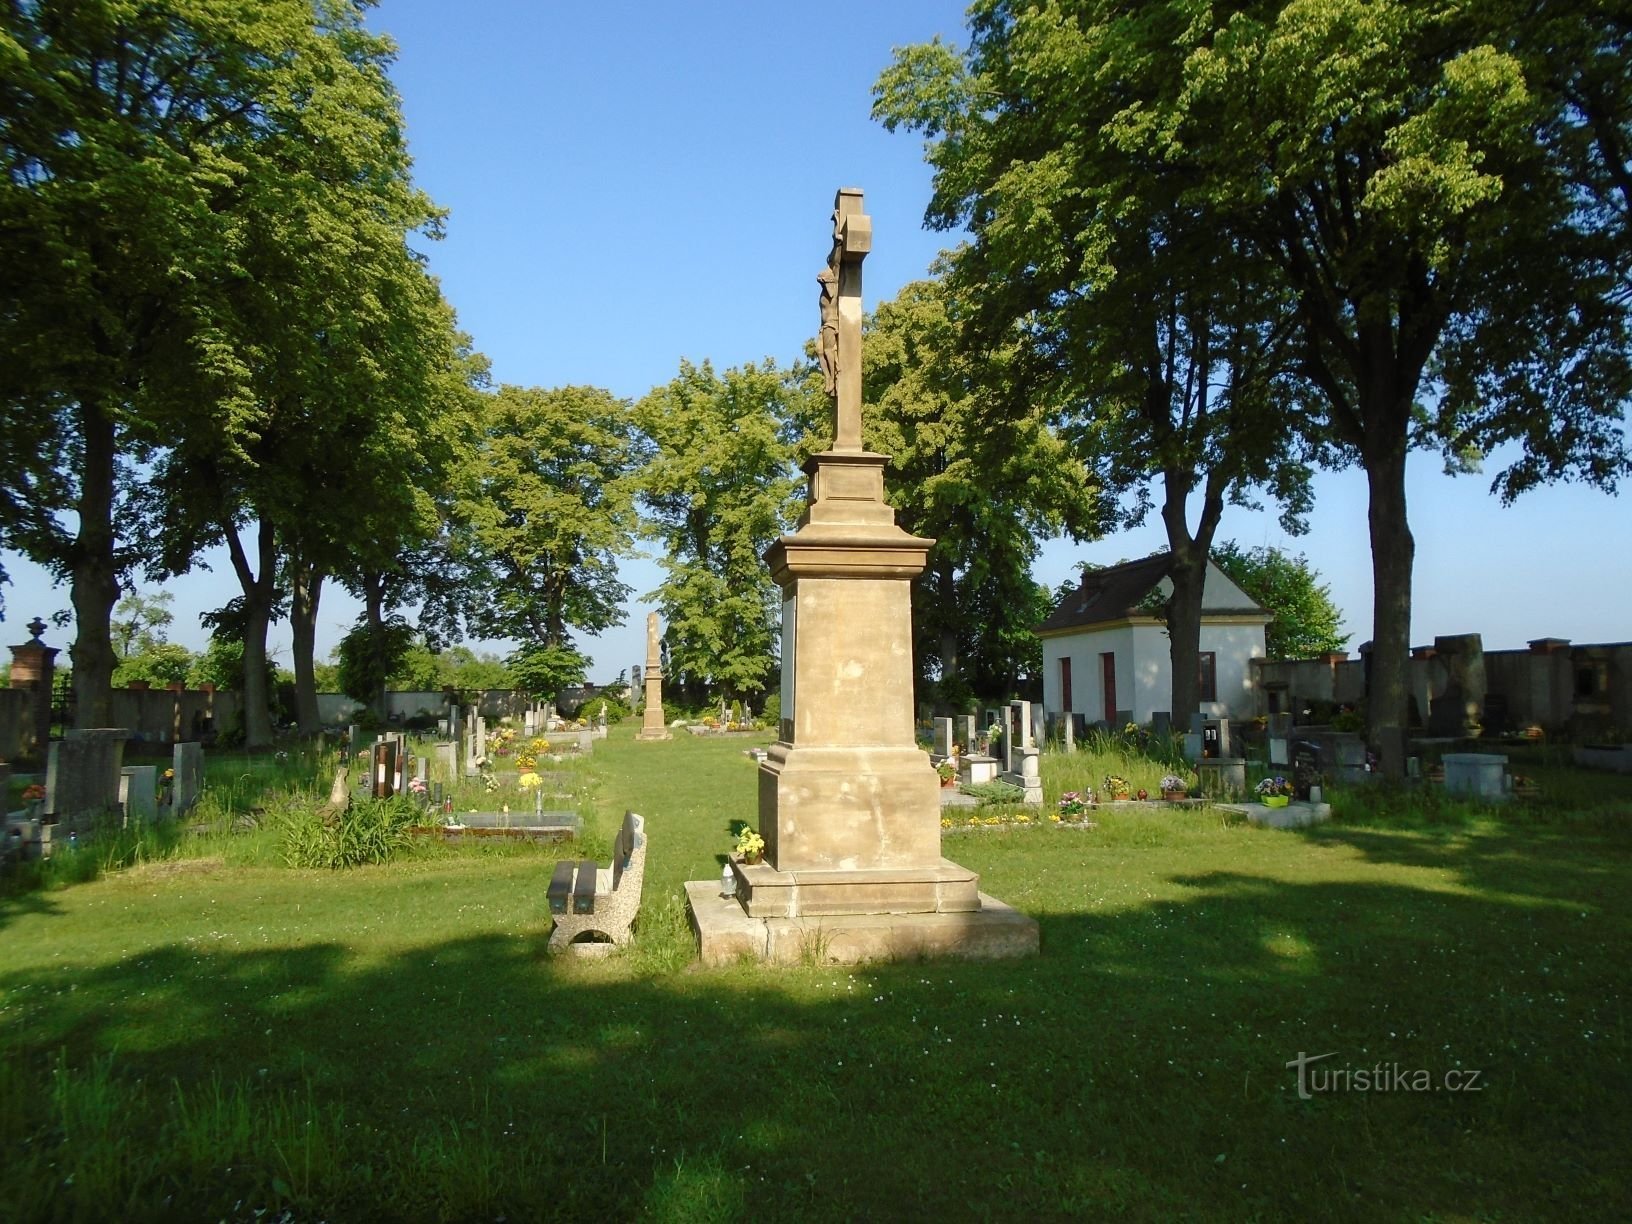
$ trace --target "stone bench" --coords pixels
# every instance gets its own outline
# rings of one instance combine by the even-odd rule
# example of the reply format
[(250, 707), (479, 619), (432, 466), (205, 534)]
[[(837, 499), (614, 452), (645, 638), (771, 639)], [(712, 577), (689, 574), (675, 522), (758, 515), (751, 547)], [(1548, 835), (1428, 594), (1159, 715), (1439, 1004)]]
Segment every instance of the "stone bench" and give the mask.
[(646, 847), (643, 817), (629, 811), (615, 841), (611, 867), (602, 869), (591, 860), (557, 862), (547, 892), (549, 910), (555, 923), (548, 945), (552, 952), (562, 950), (587, 935), (592, 941), (624, 946), (629, 940), (631, 927), (640, 905)]

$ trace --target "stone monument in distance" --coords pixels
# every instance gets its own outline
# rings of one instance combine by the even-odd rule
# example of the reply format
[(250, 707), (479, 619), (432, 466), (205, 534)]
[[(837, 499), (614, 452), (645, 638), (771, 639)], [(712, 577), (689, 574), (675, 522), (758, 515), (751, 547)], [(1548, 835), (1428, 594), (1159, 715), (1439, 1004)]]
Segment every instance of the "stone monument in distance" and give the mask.
[(942, 857), (938, 776), (914, 735), (911, 583), (923, 570), (934, 541), (910, 536), (898, 526), (883, 493), (886, 456), (862, 448), (861, 266), (873, 239), (858, 189), (844, 188), (835, 200), (831, 252), (818, 279), (821, 297), (819, 356), (833, 410), (833, 444), (806, 462), (810, 498), (795, 532), (772, 545), (764, 558), (783, 594), (780, 738), (759, 767), (759, 822), (766, 845), (762, 863), (732, 862), (736, 896), (723, 899), (718, 879), (686, 884), (703, 961), (722, 964), (745, 954), (788, 963), (810, 956), (840, 962), (923, 956), (1004, 957), (1037, 952), (1037, 922), (977, 890), (978, 876)]
[(645, 696), (642, 729), (637, 733), (636, 740), (653, 741), (671, 739), (671, 733), (665, 723), (661, 695), (661, 670), (659, 619), (657, 612), (650, 612), (647, 619), (647, 659), (644, 671), (644, 684)]

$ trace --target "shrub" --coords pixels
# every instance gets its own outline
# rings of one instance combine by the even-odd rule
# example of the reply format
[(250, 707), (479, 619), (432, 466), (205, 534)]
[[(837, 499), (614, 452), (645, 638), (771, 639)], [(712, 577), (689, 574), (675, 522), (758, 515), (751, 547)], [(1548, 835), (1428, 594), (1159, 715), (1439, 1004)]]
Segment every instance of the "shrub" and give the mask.
[(311, 796), (292, 796), (272, 814), (280, 823), (284, 862), (291, 866), (336, 869), (386, 862), (410, 844), (409, 828), (423, 817), (421, 807), (403, 796), (356, 801), (344, 812), (336, 813)]
[(582, 705), (577, 712), (577, 718), (587, 723), (592, 723), (598, 719), (601, 710), (605, 708), (609, 724), (617, 724), (632, 713), (629, 706), (615, 697), (597, 696)]

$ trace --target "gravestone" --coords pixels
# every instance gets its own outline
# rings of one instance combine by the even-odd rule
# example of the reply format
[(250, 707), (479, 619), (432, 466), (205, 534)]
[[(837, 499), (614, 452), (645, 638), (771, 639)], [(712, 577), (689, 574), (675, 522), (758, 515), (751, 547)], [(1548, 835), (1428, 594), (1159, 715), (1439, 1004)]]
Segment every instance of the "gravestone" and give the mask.
[(157, 788), (157, 767), (149, 765), (121, 767), (120, 801), (127, 819), (150, 823), (158, 819)]
[(434, 749), (436, 761), (437, 773), (439, 778), (451, 782), (455, 776), (456, 750), (456, 744), (450, 743), (438, 743)]
[(1322, 777), (1320, 765), (1320, 746), (1312, 741), (1300, 740), (1291, 745), (1292, 772), (1295, 798), (1304, 801), (1312, 801), (1312, 791), (1322, 787)]
[(390, 798), (396, 792), (397, 770), (397, 746), (395, 740), (382, 738), (373, 747), (370, 776), (372, 781), (371, 794), (376, 799)]
[(48, 744), (44, 813), (55, 819), (64, 832), (89, 827), (93, 819), (118, 805), (123, 752), (127, 733), (124, 728), (99, 728), (68, 731), (66, 739)]
[(704, 963), (725, 963), (745, 955), (776, 961), (894, 959), (939, 955), (982, 957), (1029, 955), (1038, 952), (1037, 922), (978, 891), (978, 875), (941, 857), (940, 788), (927, 756), (917, 744), (913, 706), (912, 583), (924, 571), (933, 542), (902, 531), (883, 490), (887, 456), (867, 452), (862, 444), (861, 263), (871, 247), (871, 227), (858, 190), (844, 189), (836, 197), (828, 262), (819, 275), (820, 309), (817, 355), (833, 410), (832, 445), (806, 462), (810, 498), (797, 530), (774, 543), (764, 557), (782, 597), (782, 736), (759, 765), (759, 830), (766, 843), (761, 863), (729, 862), (736, 895), (722, 899), (718, 878), (687, 882), (686, 889)]
[(1039, 805), (1042, 801), (1039, 753), (1033, 734), (1032, 703), (1017, 699), (1007, 706), (1009, 718), (1008, 730), (1005, 736), (1005, 769), (998, 779), (1023, 790), (1021, 802), (1031, 805)]
[(1479, 729), (1486, 696), (1486, 673), (1481, 634), (1437, 635), (1434, 640), (1435, 660), (1447, 670), (1445, 693), (1430, 700), (1429, 733), (1435, 736), (1463, 737)]
[(204, 753), (202, 744), (194, 741), (175, 744), (172, 750), (172, 767), (173, 772), (171, 810), (172, 816), (181, 816), (190, 810), (197, 802), (202, 790), (204, 771)]
[(1291, 754), (1290, 741), (1292, 726), (1292, 720), (1290, 712), (1280, 712), (1269, 715), (1267, 730), (1268, 763), (1272, 766), (1286, 767), (1291, 763)]
[(1173, 731), (1171, 711), (1152, 711), (1151, 717), (1152, 737), (1164, 740), (1172, 736)]
[(1074, 712), (1066, 711), (1063, 716), (1062, 725), (1062, 737), (1064, 750), (1068, 752), (1074, 752), (1076, 747), (1076, 721), (1078, 716)]
[(1442, 758), (1445, 776), (1444, 786), (1446, 794), (1457, 794), (1491, 802), (1502, 802), (1512, 797), (1506, 770), (1508, 759), (1506, 755), (1481, 753), (1446, 753)]
[(965, 755), (975, 752), (978, 732), (976, 716), (967, 714), (958, 716), (954, 719), (956, 741), (961, 744)]
[(953, 734), (953, 720), (949, 717), (936, 717), (934, 721), (934, 741), (932, 751), (932, 755), (937, 761), (946, 759), (952, 755)]

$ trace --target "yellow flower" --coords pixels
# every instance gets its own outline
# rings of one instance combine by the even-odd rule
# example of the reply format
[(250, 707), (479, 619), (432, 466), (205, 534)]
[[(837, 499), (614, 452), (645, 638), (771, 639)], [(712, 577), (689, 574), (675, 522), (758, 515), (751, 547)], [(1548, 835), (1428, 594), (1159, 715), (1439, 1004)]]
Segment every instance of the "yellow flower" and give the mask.
[(542, 782), (541, 776), (535, 772), (528, 771), (521, 774), (518, 779), (518, 784), (522, 790), (528, 790), (536, 788), (540, 786)]

